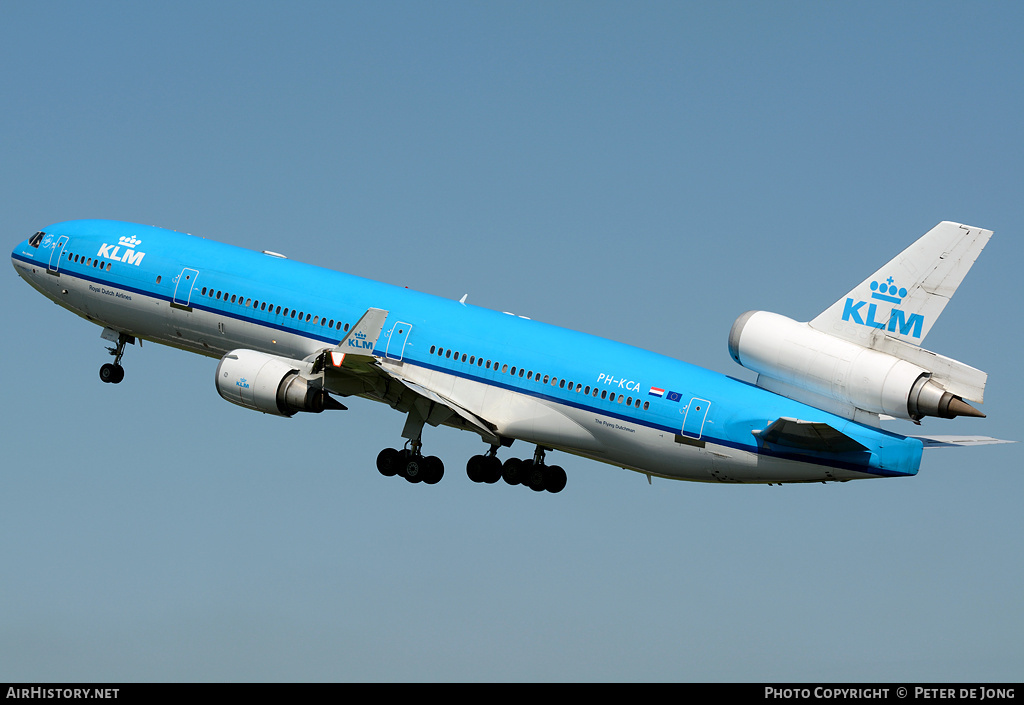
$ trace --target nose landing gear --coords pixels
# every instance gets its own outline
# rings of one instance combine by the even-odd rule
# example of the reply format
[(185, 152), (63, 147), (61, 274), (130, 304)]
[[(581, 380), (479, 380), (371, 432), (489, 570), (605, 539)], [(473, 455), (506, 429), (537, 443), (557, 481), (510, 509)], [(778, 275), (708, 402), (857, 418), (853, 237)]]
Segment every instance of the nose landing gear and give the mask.
[[(107, 363), (101, 366), (99, 373), (100, 379), (105, 383), (111, 383), (116, 384), (121, 382), (124, 377), (124, 368), (119, 364), (122, 357), (127, 343), (134, 343), (136, 338), (122, 333), (118, 333), (116, 347), (107, 348), (110, 354), (115, 358), (113, 363)], [(106, 339), (108, 331), (104, 330), (104, 336)]]

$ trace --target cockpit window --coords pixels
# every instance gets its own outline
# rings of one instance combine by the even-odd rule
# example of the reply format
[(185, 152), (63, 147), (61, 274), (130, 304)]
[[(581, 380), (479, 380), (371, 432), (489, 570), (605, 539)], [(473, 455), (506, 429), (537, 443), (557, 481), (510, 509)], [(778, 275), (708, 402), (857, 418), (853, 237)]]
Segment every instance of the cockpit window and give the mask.
[(32, 248), (38, 248), (41, 242), (45, 235), (45, 232), (38, 231), (29, 239), (28, 243)]

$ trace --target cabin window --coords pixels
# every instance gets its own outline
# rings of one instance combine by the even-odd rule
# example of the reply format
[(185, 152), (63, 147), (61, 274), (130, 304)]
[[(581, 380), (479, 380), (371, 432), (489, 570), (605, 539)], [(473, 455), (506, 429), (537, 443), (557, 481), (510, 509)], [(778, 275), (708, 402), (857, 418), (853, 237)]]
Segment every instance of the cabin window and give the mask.
[(158, 275), (156, 279), (156, 283), (159, 284), (161, 283), (162, 277), (163, 276)]

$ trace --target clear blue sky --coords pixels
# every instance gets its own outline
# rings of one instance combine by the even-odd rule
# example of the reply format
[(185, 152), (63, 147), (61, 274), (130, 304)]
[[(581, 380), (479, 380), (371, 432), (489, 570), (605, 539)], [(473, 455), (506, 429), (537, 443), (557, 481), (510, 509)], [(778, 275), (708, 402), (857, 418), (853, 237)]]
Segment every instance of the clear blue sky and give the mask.
[[(430, 3), (6, 2), (0, 6), (0, 217), (9, 247), (50, 223), (73, 218), (113, 218), (159, 225), (323, 265), (625, 341), (751, 380), (728, 356), (725, 337), (736, 315), (757, 307), (808, 320), (941, 219), (994, 229), (995, 236), (925, 344), (990, 373), (984, 419), (927, 420), (922, 431), (1021, 438), (1020, 324), (1024, 67), (1022, 6), (1007, 2)], [(719, 486), (658, 480), (565, 456), (569, 485), (559, 496), (470, 483), (461, 468), (483, 445), (472, 434), (429, 428), (424, 443), (448, 465), (444, 481), (433, 488), (382, 478), (373, 467), (377, 451), (398, 442), (404, 418), (385, 407), (355, 400), (347, 412), (284, 421), (232, 407), (213, 391), (214, 361), (153, 345), (128, 349), (124, 384), (102, 385), (96, 371), (108, 358), (98, 328), (50, 304), (8, 271), (0, 280), (6, 378), (0, 421), (0, 681), (401, 680), (1020, 681), (1023, 671), (1024, 454), (1020, 445), (929, 452), (917, 478), (800, 486)]]

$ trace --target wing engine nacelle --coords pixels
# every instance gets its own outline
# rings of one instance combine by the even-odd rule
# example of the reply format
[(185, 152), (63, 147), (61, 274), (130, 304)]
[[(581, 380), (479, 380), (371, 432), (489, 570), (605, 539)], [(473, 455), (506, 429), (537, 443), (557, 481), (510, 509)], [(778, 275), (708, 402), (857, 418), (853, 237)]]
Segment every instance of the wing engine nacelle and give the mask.
[(227, 401), (246, 408), (276, 415), (289, 417), (298, 412), (320, 413), (326, 408), (345, 408), (336, 402), (321, 388), (312, 385), (300, 375), (298, 367), (287, 360), (251, 350), (239, 349), (230, 352), (222, 358), (217, 367), (216, 376), (217, 392)]
[[(737, 363), (770, 379), (758, 381), (758, 385), (778, 391), (788, 385), (870, 413), (916, 420), (925, 417), (985, 416), (935, 381), (929, 370), (896, 356), (841, 339), (780, 315), (762, 311), (751, 311), (740, 316), (733, 325), (729, 337), (729, 352)], [(773, 385), (770, 380), (780, 381), (784, 385)]]

